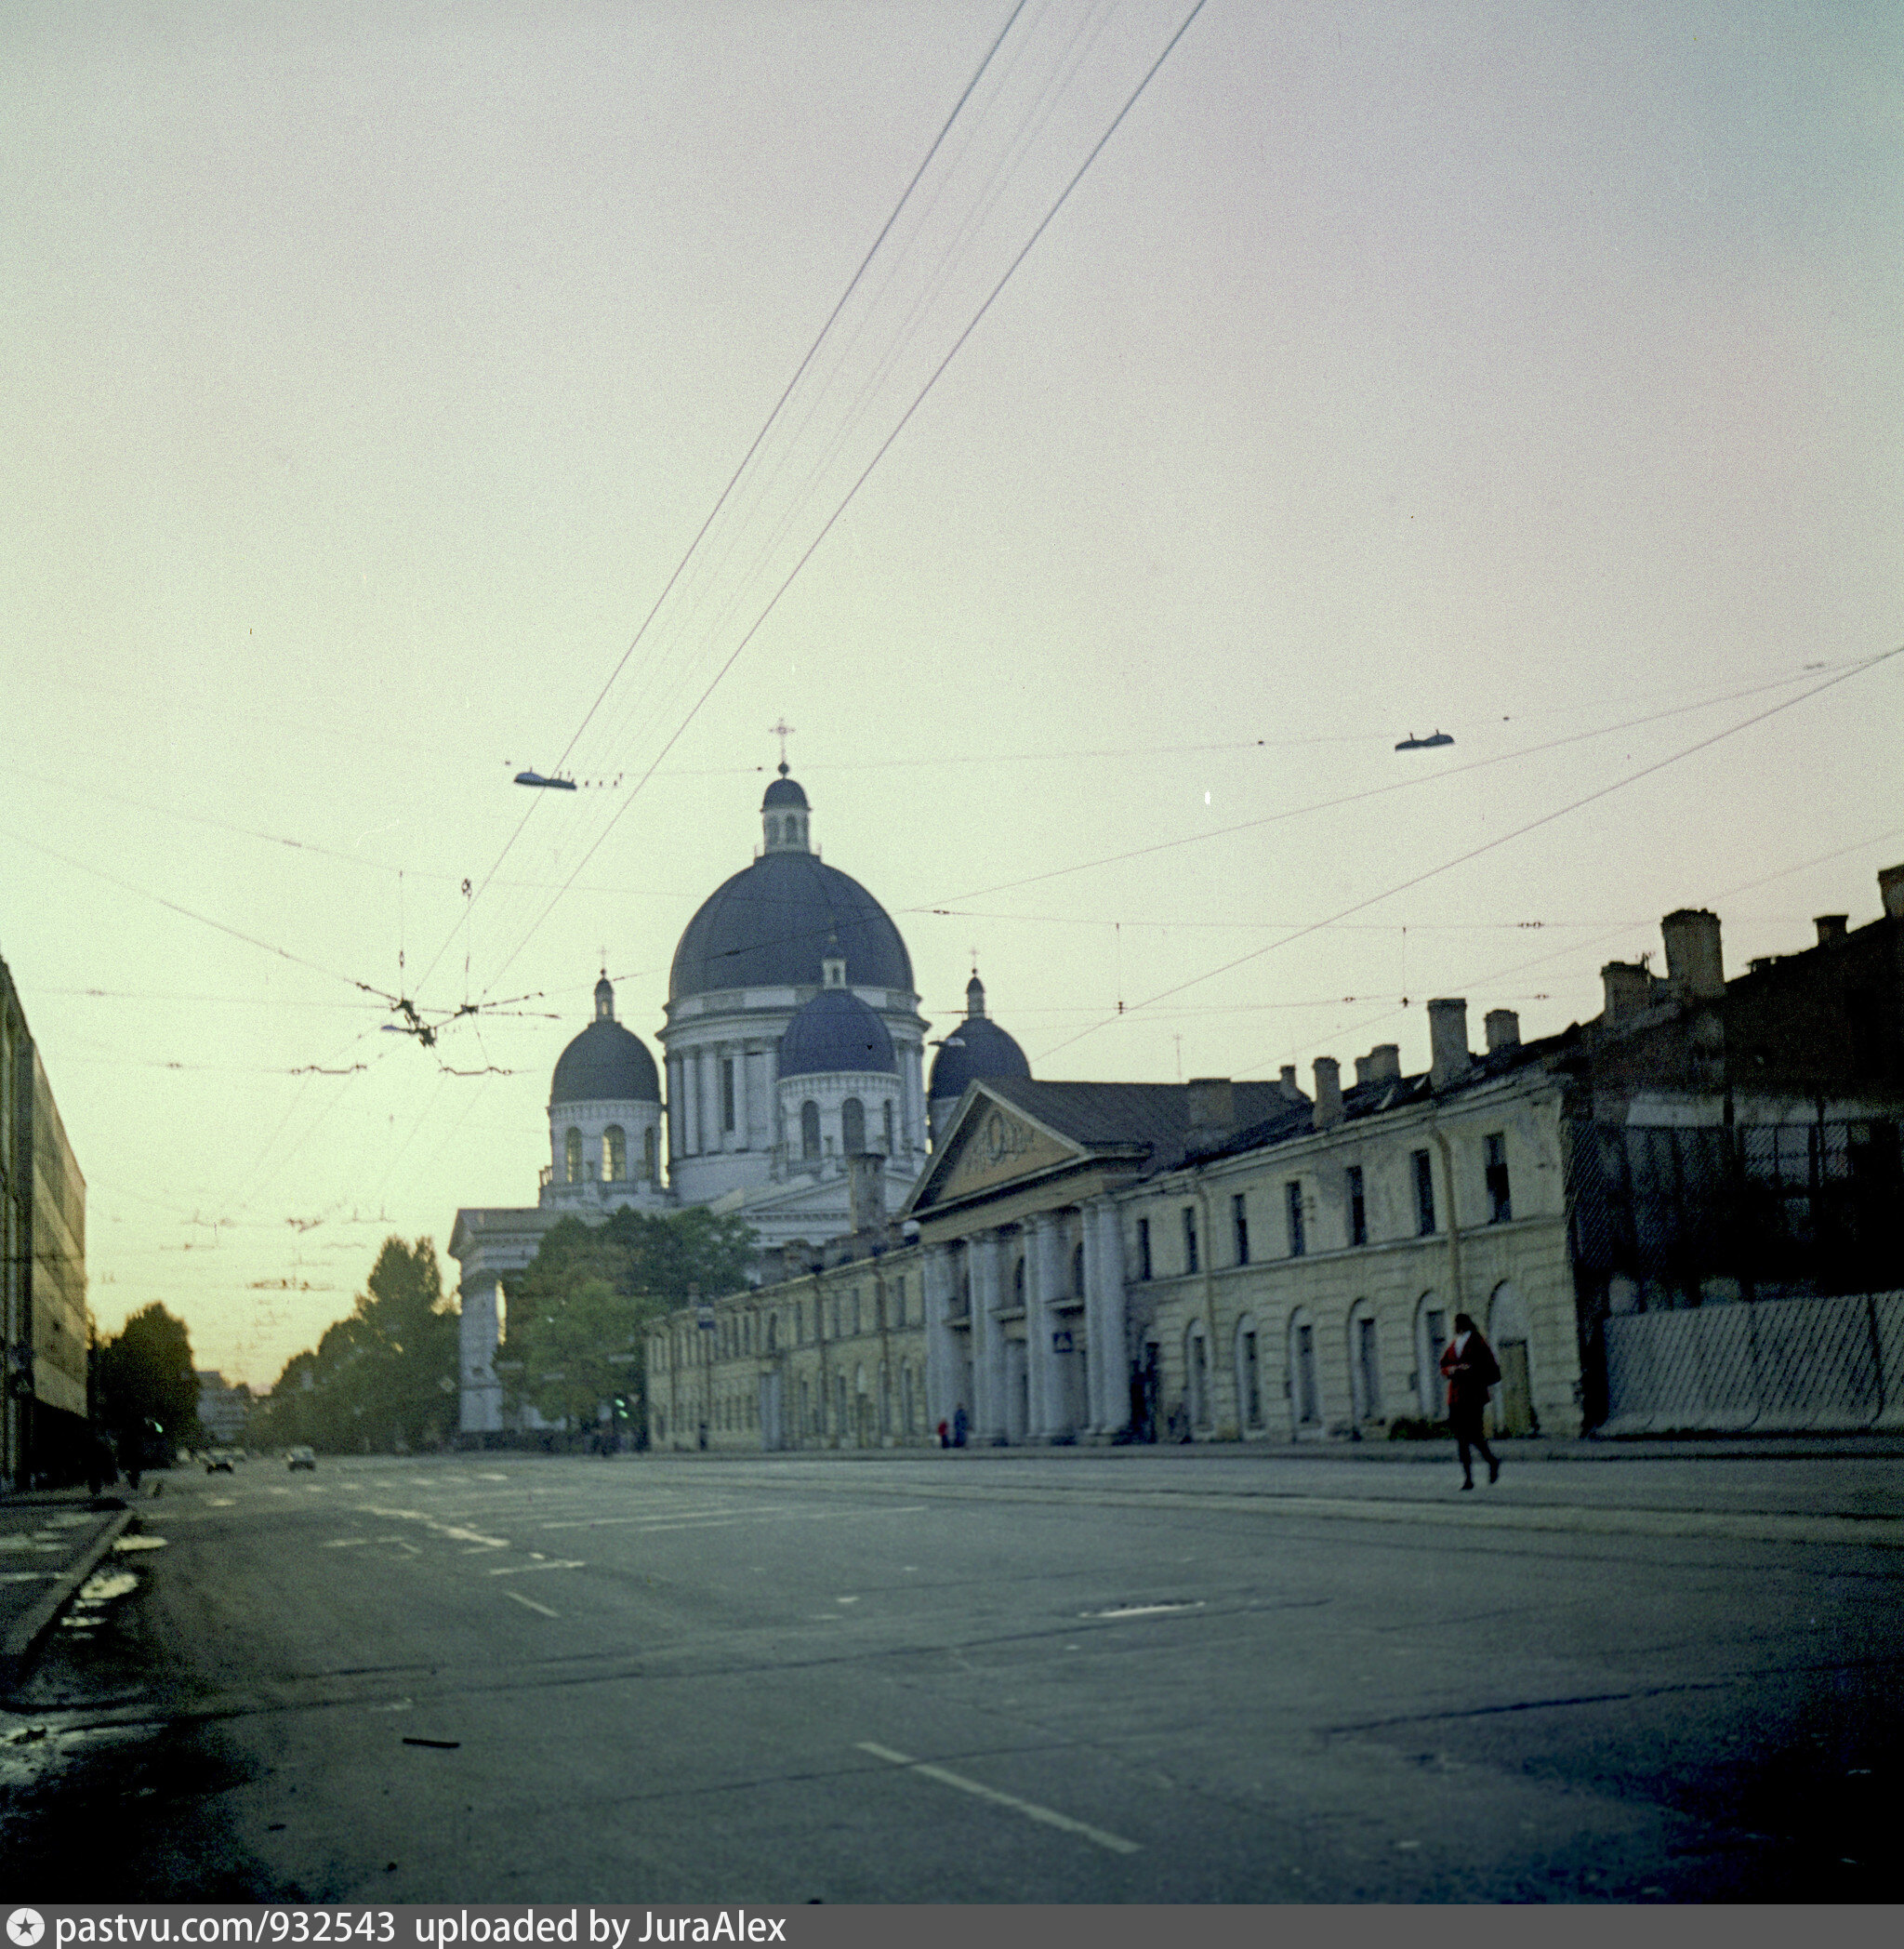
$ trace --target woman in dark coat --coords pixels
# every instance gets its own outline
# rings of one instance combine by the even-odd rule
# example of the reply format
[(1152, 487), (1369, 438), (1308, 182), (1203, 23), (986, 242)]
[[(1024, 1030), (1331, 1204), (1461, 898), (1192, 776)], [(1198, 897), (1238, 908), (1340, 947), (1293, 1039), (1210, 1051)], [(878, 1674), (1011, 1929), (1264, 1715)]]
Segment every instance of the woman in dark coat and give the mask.
[(1502, 1372), (1491, 1349), (1467, 1313), (1457, 1313), (1454, 1323), (1454, 1337), (1439, 1361), (1440, 1372), (1448, 1379), (1449, 1423), (1457, 1443), (1463, 1476), (1462, 1490), (1474, 1489), (1470, 1449), (1476, 1450), (1488, 1466), (1490, 1484), (1499, 1478), (1500, 1465), (1486, 1439), (1483, 1419), (1490, 1388), (1500, 1381)]

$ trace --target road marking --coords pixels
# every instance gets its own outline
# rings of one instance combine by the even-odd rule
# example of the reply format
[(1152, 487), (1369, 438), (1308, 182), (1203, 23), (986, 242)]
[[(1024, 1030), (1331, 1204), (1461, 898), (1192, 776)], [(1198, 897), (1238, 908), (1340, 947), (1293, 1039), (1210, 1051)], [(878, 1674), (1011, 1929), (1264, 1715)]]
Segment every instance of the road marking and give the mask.
[(502, 1594), (532, 1611), (550, 1619), (560, 1618), (559, 1612), (512, 1589), (505, 1589)]
[(370, 1540), (363, 1537), (348, 1537), (328, 1541), (323, 1546), (326, 1548), (342, 1548), (366, 1545)]
[(1134, 1618), (1182, 1613), (1204, 1608), (1204, 1600), (1162, 1602), (1138, 1606), (1125, 1606), (1078, 1614), (1081, 1618), (1117, 1621)]
[(400, 1519), (420, 1523), (428, 1529), (451, 1540), (462, 1542), (483, 1548), (509, 1548), (509, 1540), (485, 1535), (478, 1531), (452, 1523), (445, 1524), (424, 1513), (413, 1510), (375, 1505), (359, 1505), (360, 1512), (376, 1515), (386, 1519)]
[(1033, 1821), (1076, 1835), (1111, 1851), (1127, 1855), (1140, 1851), (1140, 1845), (1033, 1802), (999, 1791), (932, 1764), (920, 1761), (870, 1742), (858, 1742), (857, 1748), (895, 1766), (904, 1768), (986, 1801), (1016, 1810)]
[(235, 1499), (231, 1497), (208, 1497), (207, 1502), (207, 1506), (215, 1508), (221, 1508), (235, 1506)]
[(543, 1571), (563, 1571), (586, 1567), (585, 1561), (578, 1560), (548, 1560), (497, 1568), (487, 1573), (494, 1577), (508, 1576)]

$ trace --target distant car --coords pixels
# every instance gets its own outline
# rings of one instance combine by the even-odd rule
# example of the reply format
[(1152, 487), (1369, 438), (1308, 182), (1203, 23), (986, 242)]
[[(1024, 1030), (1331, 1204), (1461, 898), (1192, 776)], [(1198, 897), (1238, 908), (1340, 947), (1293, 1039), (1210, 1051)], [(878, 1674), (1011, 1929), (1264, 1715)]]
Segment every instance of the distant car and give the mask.
[(307, 1469), (314, 1471), (316, 1466), (316, 1457), (313, 1450), (307, 1445), (291, 1449), (287, 1454), (287, 1465), (290, 1470)]
[(207, 1473), (224, 1472), (234, 1473), (236, 1457), (231, 1451), (212, 1451), (205, 1456), (205, 1466)]

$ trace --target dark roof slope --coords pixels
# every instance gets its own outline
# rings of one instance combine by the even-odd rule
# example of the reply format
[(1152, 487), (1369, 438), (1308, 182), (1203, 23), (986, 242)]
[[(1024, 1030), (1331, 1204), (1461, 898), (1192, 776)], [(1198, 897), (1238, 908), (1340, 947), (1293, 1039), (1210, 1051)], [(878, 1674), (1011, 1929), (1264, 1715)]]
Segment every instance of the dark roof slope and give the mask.
[[(986, 1091), (1089, 1149), (1144, 1151), (1146, 1173), (1176, 1168), (1187, 1155), (1191, 1137), (1188, 1086), (1179, 1084), (1111, 1083), (1038, 1081), (1028, 1078), (985, 1078)], [(1283, 1120), (1306, 1131), (1309, 1126), (1308, 1101), (1286, 1096), (1279, 1082), (1235, 1082), (1235, 1106), (1239, 1122), (1261, 1128)]]

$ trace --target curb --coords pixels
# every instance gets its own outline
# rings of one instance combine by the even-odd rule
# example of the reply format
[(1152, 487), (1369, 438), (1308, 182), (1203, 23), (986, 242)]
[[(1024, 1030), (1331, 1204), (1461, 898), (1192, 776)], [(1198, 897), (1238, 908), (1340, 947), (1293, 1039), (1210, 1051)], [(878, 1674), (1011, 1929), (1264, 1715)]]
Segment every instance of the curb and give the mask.
[(127, 1507), (113, 1514), (80, 1557), (63, 1571), (50, 1591), (36, 1601), (20, 1621), (11, 1627), (0, 1646), (0, 1693), (10, 1693), (24, 1675), (40, 1643), (84, 1584), (130, 1524), (137, 1511)]

